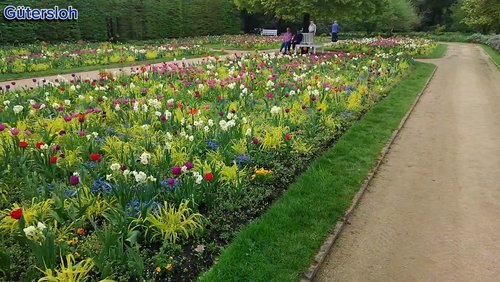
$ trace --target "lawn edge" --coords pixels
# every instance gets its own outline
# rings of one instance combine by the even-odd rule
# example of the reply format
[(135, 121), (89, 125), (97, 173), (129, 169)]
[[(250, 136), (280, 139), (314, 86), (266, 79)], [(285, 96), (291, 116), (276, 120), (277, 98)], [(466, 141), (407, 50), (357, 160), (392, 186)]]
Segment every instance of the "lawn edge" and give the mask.
[[(292, 273), (288, 272), (279, 279), (268, 272), (261, 272), (257, 270), (252, 271), (255, 275), (251, 276), (253, 280), (249, 280), (250, 276), (246, 277), (236, 273), (257, 267), (254, 263), (261, 259), (265, 259), (262, 252), (256, 252), (255, 255), (248, 253), (243, 253), (234, 250), (240, 248), (246, 252), (249, 246), (253, 248), (254, 240), (259, 241), (266, 240), (262, 237), (252, 238), (257, 234), (256, 231), (261, 232), (258, 228), (263, 228), (270, 222), (264, 223), (264, 217), (268, 220), (270, 219), (265, 216), (283, 208), (287, 201), (282, 197), (267, 210), (265, 214), (240, 231), (239, 235), (227, 246), (219, 259), (206, 271), (200, 274), (196, 281), (288, 281), (293, 280), (298, 281), (304, 278), (307, 273), (307, 267), (311, 265), (311, 261), (317, 259), (317, 250), (320, 249), (322, 242), (325, 243), (324, 238), (330, 234), (333, 227), (338, 227), (338, 222), (343, 220), (346, 210), (352, 210), (349, 205), (357, 198), (361, 198), (358, 194), (360, 189), (366, 184), (366, 180), (372, 173), (378, 161), (382, 159), (377, 151), (381, 151), (379, 149), (371, 154), (369, 167), (366, 168), (366, 172), (360, 175), (361, 176), (358, 184), (351, 188), (350, 196), (341, 207), (341, 210), (328, 210), (337, 222), (333, 221), (326, 226), (323, 231), (317, 230), (321, 233), (310, 234), (316, 236), (321, 236), (318, 241), (307, 253), (307, 260), (299, 265), (294, 265)], [(413, 87), (411, 94), (412, 98), (405, 103), (406, 110), (399, 113), (398, 116), (402, 116), (393, 121), (393, 125), (389, 125), (388, 131), (381, 141), (380, 148), (388, 148), (387, 140), (393, 140), (395, 133), (395, 129), (402, 126), (402, 119), (408, 116), (410, 112), (415, 106), (417, 100), (427, 88), (436, 71), (436, 67), (433, 63), (417, 62), (420, 67), (428, 70), (421, 70), (415, 69), (414, 72), (423, 72), (425, 76), (421, 77), (417, 87)], [(410, 86), (404, 82), (412, 75), (410, 75), (397, 84), (395, 89), (391, 89), (388, 95), (390, 96), (392, 91), (396, 89), (403, 89)], [(349, 132), (354, 128), (350, 128), (342, 135), (342, 139)], [(273, 259), (276, 259), (281, 262), (288, 260), (285, 257), (282, 261), (279, 256)], [(273, 241), (274, 243), (270, 242), (271, 246), (279, 243)], [(418, 75), (410, 80), (414, 82)], [(308, 171), (313, 165), (317, 160), (310, 165)], [(276, 253), (282, 250), (275, 249)], [(278, 271), (275, 265), (274, 271)], [(334, 149), (334, 146), (327, 151)], [(245, 261), (238, 261), (245, 258)], [(296, 192), (301, 190), (291, 190)], [(301, 239), (308, 239), (303, 237)], [(325, 154), (328, 154), (325, 150)], [(278, 246), (274, 246), (273, 249)], [(237, 255), (238, 253), (242, 256)]]
[(449, 45), (445, 43), (441, 42), (437, 42), (437, 44), (434, 48), (431, 53), (426, 55), (416, 56), (415, 59), (438, 59), (443, 57), (447, 54)]
[(494, 49), (489, 46), (484, 44), (480, 44), (481, 48), (487, 55), (490, 59), (493, 64), (500, 70), (500, 67), (499, 62), (498, 64), (490, 53), (489, 51), (496, 52)]
[(409, 117), (420, 100), (421, 97), (427, 89), (437, 70), (437, 65), (428, 78), (419, 94), (418, 94), (410, 108), (401, 121), (397, 129), (393, 133), (386, 145), (382, 150), (375, 165), (367, 175), (367, 177), (358, 191), (355, 195), (350, 206), (342, 216), (341, 219), (336, 222), (334, 230), (328, 235), (319, 251), (314, 258), (314, 261), (309, 268), (307, 272), (305, 272), (300, 280), (302, 282), (309, 282), (314, 279), (330, 251), (333, 245), (340, 235), (343, 229), (348, 222), (351, 215), (358, 205), (362, 198), (378, 171), (398, 135), (405, 125)]

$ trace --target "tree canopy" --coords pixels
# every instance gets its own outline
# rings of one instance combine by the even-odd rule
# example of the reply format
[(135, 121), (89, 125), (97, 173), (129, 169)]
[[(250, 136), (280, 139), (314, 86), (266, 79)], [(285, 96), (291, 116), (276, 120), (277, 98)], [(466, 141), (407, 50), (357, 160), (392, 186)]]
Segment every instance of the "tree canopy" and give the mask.
[(330, 20), (333, 18), (346, 18), (352, 16), (357, 11), (362, 8), (363, 1), (355, 0), (292, 0), (288, 1), (268, 0), (235, 0), (235, 5), (241, 9), (245, 9), (252, 13), (259, 12), (266, 14), (270, 13), (281, 19), (288, 20), (301, 20), (306, 13), (316, 20)]
[(366, 30), (371, 31), (382, 29), (387, 30), (409, 30), (418, 19), (413, 6), (408, 0), (294, 0), (288, 1), (266, 0), (235, 0), (236, 6), (249, 12), (271, 14), (279, 18), (287, 20), (298, 20), (310, 16), (313, 20), (331, 22), (334, 20), (338, 20)]
[(491, 31), (500, 32), (500, 0), (460, 0), (460, 6), (464, 14), (463, 22), (469, 26), (479, 28), (483, 32), (487, 32)]

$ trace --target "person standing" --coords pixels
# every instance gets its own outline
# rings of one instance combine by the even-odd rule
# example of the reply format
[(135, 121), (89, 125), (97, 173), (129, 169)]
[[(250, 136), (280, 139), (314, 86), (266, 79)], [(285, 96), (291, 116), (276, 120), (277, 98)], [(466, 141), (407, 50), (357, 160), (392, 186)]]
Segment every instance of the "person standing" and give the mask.
[(281, 53), (283, 49), (283, 53), (285, 54), (290, 51), (290, 49), (293, 33), (292, 35), (291, 28), (289, 27), (287, 27), (287, 29), (286, 33), (283, 34), (281, 47), (280, 50)]
[(309, 33), (313, 33), (314, 36), (316, 32), (316, 26), (313, 21), (310, 21), (310, 24), (308, 29)]
[(339, 26), (337, 22), (338, 21), (334, 21), (334, 23), (332, 25), (332, 42), (337, 42), (338, 40), (338, 34)]

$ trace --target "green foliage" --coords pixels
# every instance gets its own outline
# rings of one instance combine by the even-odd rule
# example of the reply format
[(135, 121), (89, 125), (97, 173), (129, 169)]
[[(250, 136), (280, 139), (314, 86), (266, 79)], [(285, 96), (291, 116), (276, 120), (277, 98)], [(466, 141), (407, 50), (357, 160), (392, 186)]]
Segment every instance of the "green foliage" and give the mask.
[(192, 213), (192, 210), (188, 207), (189, 201), (183, 201), (177, 209), (166, 202), (164, 202), (163, 206), (159, 208), (158, 212), (152, 212), (147, 215), (146, 220), (151, 226), (152, 239), (160, 235), (164, 240), (169, 242), (175, 244), (180, 234), (186, 238), (203, 229), (203, 225), (204, 217), (198, 213)]
[(376, 1), (363, 0), (363, 9), (360, 11), (358, 16), (352, 20), (346, 19), (353, 28), (360, 30), (365, 30), (369, 32), (380, 31), (409, 31), (418, 21), (418, 17), (415, 9), (412, 3), (407, 0), (374, 0)]
[[(312, 258), (320, 247), (326, 235), (348, 206), (366, 177), (366, 175), (379, 156), (380, 152), (422, 88), (435, 67), (431, 65), (418, 63), (413, 73), (401, 84), (395, 87), (393, 91), (360, 121), (355, 124), (339, 141), (336, 145), (313, 163), (310, 167), (263, 216), (241, 231), (230, 246), (223, 251), (218, 263), (213, 266), (211, 270), (200, 277), (199, 281), (295, 281), (300, 273), (308, 267)], [(351, 150), (354, 143), (358, 150)]]
[(351, 0), (319, 1), (314, 0), (304, 1), (297, 0), (289, 1), (259, 0), (235, 0), (235, 5), (241, 9), (245, 9), (252, 13), (261, 12), (267, 14), (275, 15), (276, 17), (287, 20), (299, 20), (306, 14), (310, 15), (313, 20), (331, 20), (332, 14), (339, 18), (350, 17), (363, 10), (362, 5), (363, 1)]
[(493, 31), (500, 32), (500, 2), (496, 0), (463, 0), (461, 3), (461, 9), (465, 12), (465, 16), (462, 21), (469, 26), (479, 28), (483, 32)]
[(42, 271), (45, 276), (37, 281), (64, 282), (74, 282), (85, 281), (87, 277), (86, 277), (93, 267), (94, 263), (90, 258), (75, 264), (76, 261), (73, 255), (68, 254), (65, 259), (61, 258), (61, 270), (56, 270), (55, 272), (51, 269), (47, 269)]
[[(78, 20), (66, 21), (7, 21), (4, 17), (0, 17), (0, 42), (19, 43), (27, 43), (39, 40), (52, 42), (86, 40), (91, 41), (153, 39), (171, 37), (191, 36), (213, 34), (232, 34), (239, 33), (241, 29), (241, 20), (238, 12), (231, 0), (214, 0), (210, 1), (198, 0), (174, 0), (168, 1), (146, 0), (137, 1), (127, 0), (109, 0), (105, 1), (95, 0), (41, 0), (28, 4), (33, 8), (48, 8), (57, 5), (62, 7), (72, 6), (79, 11)], [(7, 4), (16, 6), (21, 5), (27, 6), (26, 0), (13, 0), (8, 3), (0, 3), (0, 7), (2, 11)]]

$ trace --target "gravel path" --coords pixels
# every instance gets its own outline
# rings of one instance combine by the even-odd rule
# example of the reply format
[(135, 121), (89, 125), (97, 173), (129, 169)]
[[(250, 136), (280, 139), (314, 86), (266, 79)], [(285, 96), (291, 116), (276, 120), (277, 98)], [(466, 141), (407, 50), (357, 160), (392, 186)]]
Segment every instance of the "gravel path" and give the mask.
[(392, 147), (381, 168), (355, 212), (318, 273), (316, 281), (500, 281), (500, 72), (478, 45), (449, 43), (448, 55), (441, 59), (426, 60), (439, 66), (435, 76)]
[[(9, 85), (11, 91), (12, 90), (26, 88), (32, 88), (37, 87), (43, 83), (43, 80), (49, 81), (62, 80), (63, 78), (68, 81), (74, 79), (71, 73), (68, 74), (56, 75), (41, 77), (31, 78), (12, 80), (0, 82), (0, 86), (6, 89), (5, 85)], [(107, 68), (106, 70), (111, 73), (117, 73), (129, 74), (142, 66), (161, 66), (165, 64), (175, 63), (196, 64), (202, 63), (210, 59), (207, 57), (201, 57), (199, 58), (194, 58), (182, 60), (164, 62), (152, 64), (140, 64), (138, 62), (136, 66), (131, 66), (119, 68)], [(79, 72), (74, 74), (77, 77), (84, 79), (90, 78), (91, 79), (95, 79), (99, 78), (99, 70), (93, 70), (95, 71)], [(225, 58), (229, 56), (235, 55), (241, 55), (247, 53), (251, 53), (255, 51), (252, 51), (225, 50), (227, 54), (218, 56), (220, 59)], [(273, 49), (266, 52), (273, 52), (277, 51)], [(215, 57), (209, 57), (213, 59)]]

